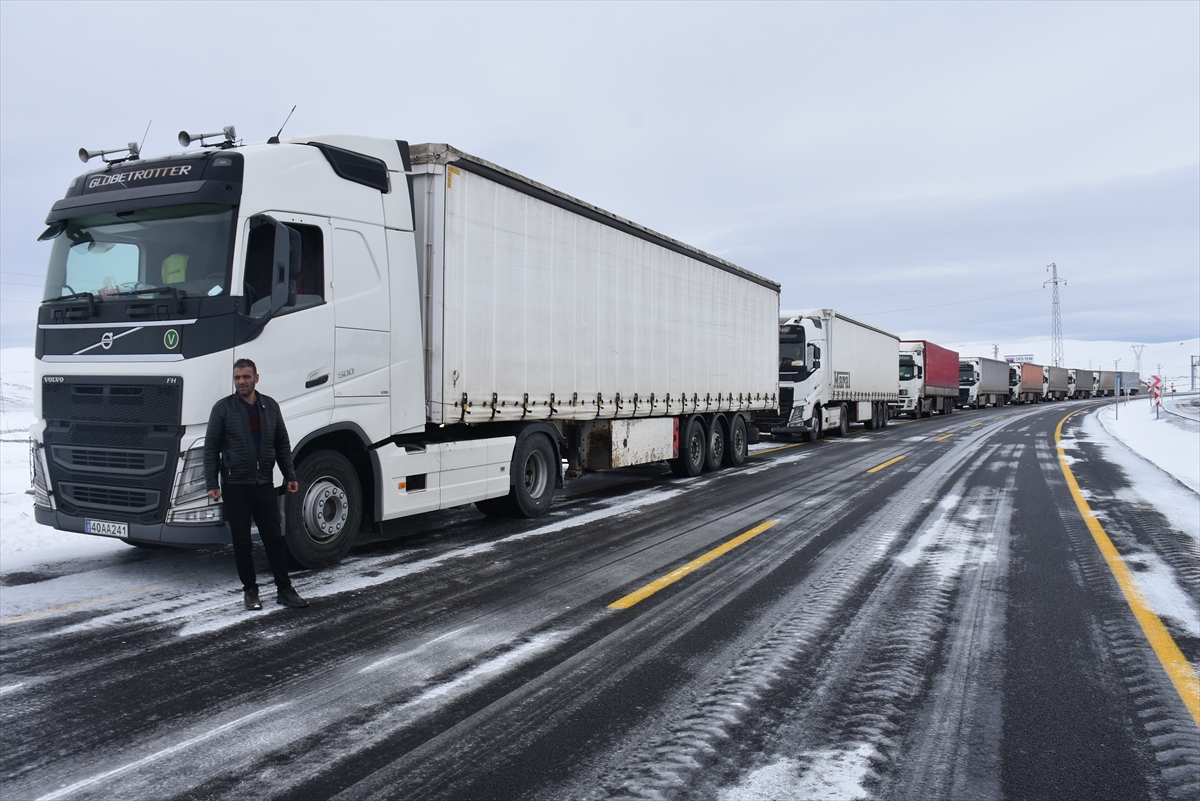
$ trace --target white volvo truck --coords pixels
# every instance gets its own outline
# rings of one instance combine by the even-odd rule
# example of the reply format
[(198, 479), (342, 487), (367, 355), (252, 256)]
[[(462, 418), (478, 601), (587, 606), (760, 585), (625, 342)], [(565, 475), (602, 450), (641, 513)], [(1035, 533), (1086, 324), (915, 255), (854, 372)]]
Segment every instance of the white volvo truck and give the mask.
[(889, 417), (889, 404), (895, 404), (900, 398), (897, 371), (900, 338), (828, 309), (781, 313), (779, 329), (780, 406), (778, 416), (758, 415), (762, 423), (770, 422), (770, 432), (777, 436), (799, 435), (812, 443), (827, 430), (844, 437), (851, 423), (862, 422), (869, 430), (885, 426)]
[(307, 567), (335, 562), (360, 533), (402, 516), (473, 503), (486, 513), (536, 516), (545, 511), (562, 480), (585, 471), (666, 460), (683, 476), (742, 462), (754, 431), (752, 414), (778, 407), (777, 326), (779, 284), (451, 147), (345, 135), (313, 136), (241, 147), (229, 129), (216, 145), (151, 160), (132, 155), (77, 178), (46, 219), (52, 248), (36, 337), (37, 421), (32, 432), (36, 520), (58, 529), (123, 538), (133, 544), (201, 545), (228, 541), (220, 504), (205, 495), (201, 452), (210, 408), (230, 391), (234, 360), (252, 358), (263, 376), (259, 389), (280, 401), (292, 441), (301, 489), (284, 501), (286, 538), (292, 557)]

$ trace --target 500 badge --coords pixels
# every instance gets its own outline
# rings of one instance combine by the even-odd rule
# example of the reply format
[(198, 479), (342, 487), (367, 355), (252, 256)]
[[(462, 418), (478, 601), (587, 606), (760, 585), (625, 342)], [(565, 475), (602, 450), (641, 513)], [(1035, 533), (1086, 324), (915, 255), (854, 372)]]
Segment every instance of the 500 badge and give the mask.
[(169, 350), (173, 350), (177, 348), (179, 344), (180, 338), (178, 331), (172, 328), (166, 331), (163, 338), (163, 345)]

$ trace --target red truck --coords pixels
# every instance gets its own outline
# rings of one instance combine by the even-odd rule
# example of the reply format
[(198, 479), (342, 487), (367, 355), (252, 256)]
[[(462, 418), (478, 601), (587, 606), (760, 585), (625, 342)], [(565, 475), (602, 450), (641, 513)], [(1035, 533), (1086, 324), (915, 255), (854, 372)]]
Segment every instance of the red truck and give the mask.
[(899, 348), (899, 401), (892, 405), (897, 414), (905, 413), (913, 417), (929, 417), (935, 412), (942, 414), (950, 414), (955, 406), (959, 392), (959, 354), (925, 340), (901, 341)]

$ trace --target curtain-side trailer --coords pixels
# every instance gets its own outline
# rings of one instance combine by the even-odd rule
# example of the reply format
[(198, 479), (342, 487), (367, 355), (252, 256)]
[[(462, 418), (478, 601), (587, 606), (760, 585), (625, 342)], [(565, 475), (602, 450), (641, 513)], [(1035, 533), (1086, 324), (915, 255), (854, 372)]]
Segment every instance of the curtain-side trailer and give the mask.
[(221, 505), (205, 495), (201, 452), (209, 409), (231, 391), (232, 363), (243, 356), (257, 362), (263, 392), (280, 401), (292, 440), (301, 491), (284, 497), (286, 542), (297, 561), (311, 567), (340, 559), (359, 533), (405, 515), (473, 503), (486, 512), (535, 516), (544, 512), (564, 478), (589, 470), (666, 460), (684, 476), (739, 463), (746, 455), (755, 412), (777, 408), (777, 283), (449, 146), (342, 135), (314, 136), (241, 147), (230, 129), (216, 146), (156, 159), (111, 159), (104, 169), (80, 176), (51, 210), (44, 238), (54, 239), (36, 343), (35, 513), (39, 522), (66, 530), (120, 537), (132, 542), (195, 545), (228, 541)]
[(1043, 400), (1062, 400), (1067, 397), (1069, 390), (1069, 374), (1067, 368), (1052, 366), (1043, 366)]
[(1083, 399), (1092, 397), (1094, 389), (1095, 374), (1093, 370), (1071, 369), (1069, 372), (1069, 397), (1073, 399)]
[(1044, 374), (1042, 365), (1030, 363), (1013, 363), (1009, 365), (1010, 371), (1010, 403), (1037, 403), (1042, 400), (1044, 392)]

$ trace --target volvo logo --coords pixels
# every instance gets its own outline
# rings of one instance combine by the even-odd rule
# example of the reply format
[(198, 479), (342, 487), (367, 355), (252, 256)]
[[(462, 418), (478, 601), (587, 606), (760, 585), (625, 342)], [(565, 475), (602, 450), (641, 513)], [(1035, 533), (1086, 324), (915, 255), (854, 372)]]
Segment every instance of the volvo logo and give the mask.
[(173, 327), (165, 332), (163, 341), (166, 348), (173, 351), (179, 344), (179, 334)]
[(111, 348), (113, 343), (114, 337), (112, 331), (104, 333), (101, 339), (100, 344), (103, 349), (107, 350)]

